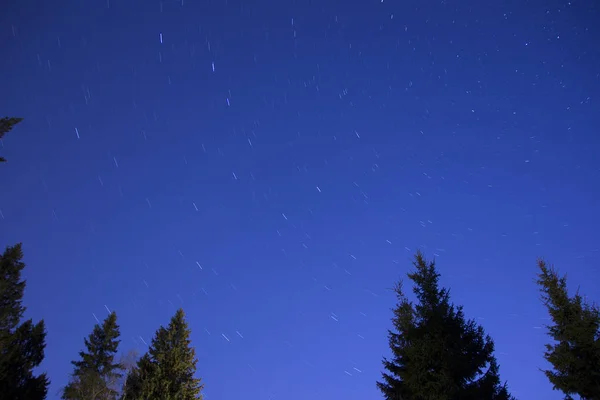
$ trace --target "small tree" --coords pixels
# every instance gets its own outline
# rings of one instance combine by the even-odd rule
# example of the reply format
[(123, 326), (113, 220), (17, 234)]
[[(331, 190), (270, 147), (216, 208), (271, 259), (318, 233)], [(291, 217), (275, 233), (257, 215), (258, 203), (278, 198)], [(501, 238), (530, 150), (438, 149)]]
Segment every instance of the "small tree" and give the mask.
[(494, 356), (494, 343), (474, 321), (465, 319), (461, 306), (457, 307), (450, 303), (449, 290), (438, 286), (439, 275), (433, 262), (428, 263), (419, 251), (413, 263), (415, 271), (408, 274), (408, 278), (414, 282), (413, 291), (417, 299), (417, 305), (410, 302), (404, 294), (401, 281), (394, 287), (398, 302), (393, 311), (393, 321), (394, 331), (388, 331), (389, 344), (393, 354), (391, 359), (384, 358), (383, 364), (388, 373), (383, 373), (383, 382), (376, 383), (387, 400), (505, 400), (512, 399), (508, 392), (506, 384), (501, 384), (498, 371), (498, 365)]
[(547, 326), (548, 334), (555, 343), (546, 345), (545, 358), (552, 366), (553, 370), (543, 371), (555, 389), (565, 393), (565, 399), (572, 399), (572, 395), (579, 395), (582, 400), (600, 400), (600, 311), (596, 305), (589, 304), (577, 291), (573, 297), (569, 297), (566, 276), (559, 277), (558, 272), (552, 267), (548, 267), (544, 260), (538, 260), (539, 271), (537, 280), (542, 296), (542, 300), (549, 313), (553, 324)]
[[(0, 140), (2, 139), (5, 134), (9, 132), (12, 128), (23, 120), (22, 118), (8, 117), (2, 117), (4, 118), (0, 118)], [(6, 158), (0, 157), (0, 162), (6, 162)]]
[(118, 326), (116, 313), (112, 312), (103, 322), (102, 325), (96, 324), (91, 334), (84, 340), (86, 351), (79, 352), (80, 360), (71, 362), (75, 368), (69, 383), (63, 390), (62, 399), (67, 400), (115, 400), (119, 397), (118, 379), (122, 377), (123, 365), (115, 361), (115, 356), (118, 350), (120, 331)]
[(167, 328), (162, 327), (158, 329), (147, 353), (138, 361), (137, 366), (128, 374), (122, 399), (130, 400), (144, 400), (148, 399), (163, 400), (189, 400), (202, 399), (201, 391), (203, 387), (200, 379), (194, 377), (196, 370), (197, 360), (189, 338), (191, 332), (186, 322), (183, 310), (179, 309), (172, 318)]
[(5, 251), (0, 257), (0, 397), (13, 400), (40, 400), (46, 398), (49, 381), (45, 373), (35, 376), (32, 371), (41, 364), (44, 358), (45, 340), (46, 335), (44, 321), (34, 324), (31, 319), (21, 323), (26, 308), (22, 305), (22, 301), (26, 282), (21, 279), (21, 272), (25, 267), (21, 243), (11, 247), (7, 247)]

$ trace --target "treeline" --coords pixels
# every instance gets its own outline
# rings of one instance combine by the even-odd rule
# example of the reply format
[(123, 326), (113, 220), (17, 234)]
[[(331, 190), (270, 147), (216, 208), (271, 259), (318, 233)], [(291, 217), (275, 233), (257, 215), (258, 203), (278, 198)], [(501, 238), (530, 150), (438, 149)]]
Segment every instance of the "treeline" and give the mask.
[[(405, 293), (402, 279), (397, 282), (394, 289), (397, 299), (392, 315), (392, 326), (388, 333), (391, 356), (382, 358), (384, 370), (381, 381), (376, 384), (386, 400), (513, 400), (506, 382), (501, 381), (493, 340), (475, 320), (465, 318), (462, 307), (451, 302), (449, 289), (439, 286), (440, 275), (434, 262), (427, 261), (421, 252), (416, 253), (412, 269), (408, 274), (416, 301), (410, 301)], [(72, 363), (73, 370), (68, 383), (60, 392), (63, 400), (180, 400), (202, 399), (203, 384), (196, 374), (197, 361), (183, 310), (179, 309), (171, 319), (168, 325), (157, 330), (147, 352), (140, 357), (130, 352), (119, 358), (120, 329), (114, 312), (95, 326), (84, 342), (84, 348)], [(562, 391), (566, 400), (578, 395), (581, 400), (600, 400), (600, 309), (589, 302), (579, 293), (568, 295), (566, 276), (560, 276), (554, 268), (538, 260), (537, 283), (551, 322), (546, 328), (550, 340), (543, 355), (552, 367), (544, 372), (554, 390)], [(23, 296), (26, 282), (20, 278), (24, 267), (22, 245), (7, 246), (0, 258), (0, 398), (8, 400), (44, 400), (47, 396), (49, 380), (45, 372), (35, 376), (33, 371), (43, 364), (46, 332), (43, 321), (24, 320)], [(20, 118), (1, 118), (0, 123), (0, 138), (20, 122)]]
[[(495, 357), (493, 340), (475, 320), (465, 318), (463, 307), (454, 305), (450, 300), (450, 290), (439, 286), (439, 273), (434, 262), (428, 262), (420, 251), (416, 253), (413, 264), (413, 270), (407, 275), (413, 284), (412, 290), (417, 302), (410, 302), (403, 289), (402, 280), (394, 288), (398, 302), (393, 310), (392, 329), (387, 332), (392, 356), (383, 360), (385, 372), (377, 386), (387, 400), (506, 400), (514, 398), (509, 392), (507, 383), (500, 380), (499, 366)], [(553, 368), (543, 371), (554, 389), (562, 392), (567, 400), (577, 396), (582, 400), (600, 400), (600, 311), (596, 305), (588, 303), (579, 292), (572, 296), (568, 294), (566, 276), (561, 276), (541, 258), (538, 262), (537, 284), (541, 293), (541, 299), (547, 310), (552, 323), (546, 327), (551, 340), (543, 355)]]
[[(132, 352), (119, 359), (120, 330), (117, 320), (117, 315), (114, 311), (101, 323), (95, 325), (89, 336), (84, 339), (84, 350), (80, 351), (77, 359), (72, 361), (73, 371), (67, 385), (59, 391), (63, 400), (186, 400), (201, 399), (203, 386), (200, 379), (196, 377), (196, 363), (195, 349), (191, 345), (190, 332), (183, 310), (179, 308), (168, 325), (157, 330), (146, 353), (138, 359)], [(36, 376), (33, 371), (42, 364), (44, 357), (46, 331), (43, 319), (35, 324), (31, 319), (23, 321), (25, 309), (22, 303), (26, 282), (20, 278), (24, 268), (22, 245), (8, 246), (0, 257), (0, 400), (41, 400), (46, 399), (50, 382), (45, 372)], [(22, 118), (0, 118), (0, 139), (22, 120)], [(1, 156), (0, 162), (7, 162)]]
[[(201, 399), (202, 384), (200, 379), (196, 378), (196, 362), (195, 349), (191, 346), (190, 333), (183, 310), (179, 309), (171, 319), (168, 326), (157, 329), (147, 352), (135, 361), (135, 353), (128, 353), (118, 361), (120, 333), (116, 312), (112, 312), (102, 323), (96, 324), (88, 337), (84, 339), (84, 350), (80, 351), (77, 359), (72, 361), (73, 369), (69, 382), (61, 391), (61, 398), (65, 400), (146, 400), (150, 399), (165, 400), (186, 400)], [(24, 267), (21, 243), (6, 249), (0, 259), (0, 398), (8, 400), (41, 400), (46, 398), (49, 381), (46, 374), (34, 375), (32, 371), (41, 364), (44, 357), (45, 339), (46, 334), (43, 320), (35, 324), (30, 320), (21, 322), (25, 308), (21, 305), (25, 283), (20, 276)]]

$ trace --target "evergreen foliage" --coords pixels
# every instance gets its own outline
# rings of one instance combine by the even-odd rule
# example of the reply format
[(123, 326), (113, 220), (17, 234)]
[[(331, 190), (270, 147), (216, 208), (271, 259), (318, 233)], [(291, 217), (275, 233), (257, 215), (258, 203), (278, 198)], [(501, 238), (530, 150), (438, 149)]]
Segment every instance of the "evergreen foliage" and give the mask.
[(389, 344), (393, 354), (391, 359), (384, 358), (383, 364), (387, 372), (383, 374), (383, 382), (376, 382), (385, 399), (392, 400), (503, 400), (514, 399), (509, 393), (506, 384), (501, 384), (496, 360), (494, 356), (494, 342), (474, 320), (466, 320), (461, 306), (455, 306), (450, 302), (449, 289), (439, 288), (439, 275), (433, 262), (427, 262), (421, 252), (417, 252), (414, 263), (415, 271), (408, 274), (408, 278), (414, 282), (413, 290), (417, 300), (416, 305), (409, 301), (402, 290), (402, 280), (394, 288), (398, 301), (394, 310), (392, 319), (394, 330), (388, 331)]
[(44, 321), (34, 324), (31, 319), (21, 323), (24, 313), (26, 309), (22, 303), (26, 282), (21, 279), (21, 272), (25, 267), (21, 243), (7, 248), (0, 258), (0, 398), (11, 400), (40, 400), (46, 398), (49, 381), (45, 373), (34, 376), (33, 369), (39, 366), (44, 359), (45, 339), (46, 335)]
[(194, 377), (197, 361), (194, 348), (190, 347), (191, 341), (189, 337), (191, 332), (187, 324), (183, 310), (179, 309), (172, 318), (168, 327), (159, 327), (148, 351), (138, 362), (136, 367), (129, 373), (125, 385), (123, 399), (130, 400), (185, 400), (202, 399), (201, 391), (203, 387), (200, 379)]
[(543, 371), (555, 389), (562, 391), (565, 395), (565, 399), (573, 399), (572, 395), (579, 395), (582, 400), (600, 400), (600, 311), (596, 305), (591, 305), (577, 292), (573, 297), (569, 297), (566, 276), (559, 277), (558, 272), (552, 267), (547, 266), (543, 260), (538, 260), (539, 271), (537, 283), (541, 290), (543, 303), (548, 310), (552, 324), (547, 327), (549, 335), (555, 343), (546, 345), (545, 358), (552, 366), (553, 370)]
[[(4, 117), (0, 118), (0, 140), (2, 139), (5, 134), (9, 132), (12, 128), (23, 120), (22, 118), (8, 117)], [(0, 157), (0, 162), (6, 162), (6, 158)]]
[(79, 352), (80, 360), (71, 362), (75, 367), (69, 384), (63, 389), (62, 399), (67, 400), (116, 400), (119, 396), (118, 380), (122, 377), (123, 365), (115, 361), (115, 356), (118, 350), (120, 331), (118, 326), (116, 313), (112, 312), (101, 324), (96, 324), (91, 334), (84, 340), (86, 351)]

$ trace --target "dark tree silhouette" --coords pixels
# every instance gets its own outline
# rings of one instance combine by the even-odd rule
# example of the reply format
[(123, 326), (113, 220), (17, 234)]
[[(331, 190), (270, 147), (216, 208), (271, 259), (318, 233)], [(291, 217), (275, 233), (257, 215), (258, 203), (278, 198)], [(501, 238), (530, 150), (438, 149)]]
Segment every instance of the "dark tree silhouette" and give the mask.
[(590, 304), (578, 293), (569, 298), (566, 276), (560, 277), (555, 269), (546, 265), (545, 261), (538, 260), (539, 271), (537, 280), (542, 296), (542, 300), (549, 313), (552, 324), (547, 326), (548, 332), (554, 343), (546, 344), (545, 359), (553, 366), (553, 370), (543, 371), (555, 389), (562, 391), (568, 399), (573, 399), (572, 395), (579, 395), (582, 400), (600, 400), (600, 311), (596, 305)]
[[(5, 134), (12, 130), (12, 128), (23, 120), (22, 118), (10, 117), (2, 117), (4, 118), (0, 118), (0, 140), (2, 139)], [(0, 162), (7, 162), (5, 161), (7, 160), (0, 156)]]
[(120, 331), (118, 326), (116, 313), (112, 312), (101, 324), (96, 324), (91, 334), (84, 341), (86, 350), (79, 353), (80, 359), (72, 362), (74, 369), (70, 382), (63, 390), (62, 399), (67, 400), (117, 400), (121, 392), (117, 386), (118, 381), (123, 375), (124, 366), (114, 360), (118, 350)]
[(31, 319), (21, 323), (26, 308), (22, 305), (22, 301), (26, 282), (21, 279), (21, 272), (25, 267), (21, 243), (7, 248), (0, 257), (0, 397), (4, 399), (17, 400), (40, 400), (46, 398), (49, 381), (45, 373), (35, 376), (32, 370), (41, 364), (44, 358), (45, 340), (46, 335), (44, 321), (40, 321), (35, 325)]
[(383, 381), (376, 384), (387, 400), (504, 400), (513, 399), (509, 393), (506, 384), (501, 384), (496, 360), (494, 356), (494, 342), (474, 320), (466, 320), (461, 306), (454, 306), (450, 301), (449, 290), (438, 286), (439, 276), (434, 262), (427, 262), (419, 251), (413, 263), (415, 270), (407, 275), (414, 284), (413, 291), (417, 299), (417, 304), (411, 303), (404, 294), (401, 281), (394, 287), (398, 302), (393, 311), (393, 330), (388, 331), (389, 344), (392, 351), (392, 359), (385, 358), (383, 363), (387, 372), (383, 374)]

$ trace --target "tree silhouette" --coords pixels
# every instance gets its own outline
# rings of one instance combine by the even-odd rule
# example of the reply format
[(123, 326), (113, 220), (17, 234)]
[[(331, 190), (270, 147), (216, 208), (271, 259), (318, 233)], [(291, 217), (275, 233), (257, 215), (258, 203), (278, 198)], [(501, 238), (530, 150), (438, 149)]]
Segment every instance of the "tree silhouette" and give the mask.
[[(11, 117), (2, 117), (4, 118), (0, 118), (0, 140), (2, 139), (5, 134), (12, 130), (12, 128), (23, 120), (23, 118)], [(0, 162), (7, 162), (5, 161), (7, 160), (0, 156)]]
[(553, 370), (545, 370), (545, 374), (555, 389), (563, 392), (567, 399), (572, 399), (572, 395), (579, 395), (581, 399), (595, 400), (600, 399), (600, 311), (597, 306), (589, 304), (578, 292), (573, 296), (569, 298), (566, 276), (560, 277), (555, 269), (546, 265), (545, 261), (538, 260), (539, 271), (537, 280), (542, 296), (542, 300), (549, 313), (553, 324), (547, 326), (549, 336), (553, 339), (554, 343), (546, 344), (545, 359), (553, 366)]
[(191, 400), (202, 399), (201, 391), (203, 387), (201, 380), (195, 377), (197, 359), (189, 337), (191, 332), (187, 324), (183, 310), (179, 309), (172, 318), (168, 327), (159, 327), (148, 351), (138, 362), (136, 367), (129, 373), (125, 385), (124, 393), (122, 398), (128, 400), (144, 400), (148, 399), (165, 400)]
[(117, 400), (120, 391), (116, 384), (124, 369), (123, 365), (115, 361), (115, 356), (118, 350), (120, 331), (118, 326), (116, 313), (112, 312), (101, 324), (96, 324), (91, 334), (85, 340), (86, 351), (79, 352), (80, 360), (72, 362), (75, 368), (69, 383), (63, 390), (62, 399), (67, 400)]
[(49, 381), (45, 373), (35, 376), (32, 370), (41, 364), (44, 358), (45, 340), (46, 335), (44, 321), (40, 321), (35, 325), (31, 319), (21, 322), (26, 308), (22, 305), (22, 301), (26, 282), (21, 279), (21, 272), (25, 267), (21, 243), (7, 248), (0, 258), (0, 397), (4, 399), (19, 400), (41, 400), (46, 398)]
[(508, 392), (506, 384), (501, 384), (498, 371), (498, 365), (494, 356), (494, 342), (474, 320), (466, 320), (461, 306), (457, 307), (450, 303), (449, 290), (439, 287), (439, 275), (433, 262), (427, 262), (421, 252), (417, 252), (413, 265), (416, 269), (407, 276), (414, 283), (413, 291), (417, 299), (417, 304), (411, 303), (404, 294), (401, 281), (397, 283), (394, 290), (398, 300), (392, 319), (394, 330), (388, 331), (389, 344), (393, 355), (391, 359), (384, 358), (383, 364), (387, 372), (383, 374), (383, 382), (376, 383), (387, 400), (507, 400), (512, 398)]

